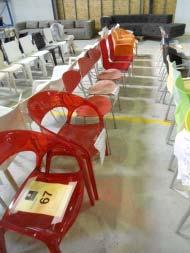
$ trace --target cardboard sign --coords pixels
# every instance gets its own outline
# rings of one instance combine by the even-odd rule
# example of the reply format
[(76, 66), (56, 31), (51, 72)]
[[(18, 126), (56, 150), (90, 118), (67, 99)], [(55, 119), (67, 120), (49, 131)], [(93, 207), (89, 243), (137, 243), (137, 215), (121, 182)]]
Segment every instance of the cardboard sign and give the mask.
[(63, 217), (65, 211), (71, 198), (73, 192), (77, 182), (73, 182), (67, 185), (55, 183), (49, 183), (32, 180), (25, 186), (15, 204), (14, 205), (14, 212), (19, 211), (20, 211), (39, 214), (43, 214), (51, 216), (59, 217)]
[(94, 143), (95, 148), (99, 151), (100, 156), (100, 160), (101, 164), (102, 165), (104, 161), (106, 148), (106, 131), (104, 127), (99, 135), (96, 140), (95, 145)]

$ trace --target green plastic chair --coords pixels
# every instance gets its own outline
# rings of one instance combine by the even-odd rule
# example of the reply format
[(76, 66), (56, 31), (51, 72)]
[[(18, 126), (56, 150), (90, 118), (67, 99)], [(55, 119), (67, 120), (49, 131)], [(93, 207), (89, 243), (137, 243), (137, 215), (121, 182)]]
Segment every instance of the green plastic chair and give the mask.
[(176, 80), (174, 88), (174, 99), (176, 104), (175, 119), (177, 127), (177, 132), (178, 132), (183, 129), (184, 125), (185, 117), (187, 112), (190, 108), (190, 90), (186, 89), (185, 85), (180, 72), (179, 73), (178, 77)]

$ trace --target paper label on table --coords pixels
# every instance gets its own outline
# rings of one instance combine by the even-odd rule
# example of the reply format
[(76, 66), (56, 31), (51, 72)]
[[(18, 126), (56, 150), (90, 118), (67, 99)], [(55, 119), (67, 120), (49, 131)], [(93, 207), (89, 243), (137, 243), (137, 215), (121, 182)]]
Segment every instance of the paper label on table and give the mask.
[(104, 161), (106, 148), (106, 131), (104, 127), (99, 135), (96, 140), (95, 145), (94, 143), (95, 148), (99, 151), (100, 156), (100, 160), (101, 164), (102, 165)]
[(14, 213), (16, 211), (20, 211), (39, 214), (43, 214), (51, 216), (62, 217), (67, 207), (71, 197), (74, 189), (76, 185), (76, 183), (71, 183), (67, 185), (56, 183), (49, 183), (32, 180), (26, 185), (22, 191), (14, 209)]

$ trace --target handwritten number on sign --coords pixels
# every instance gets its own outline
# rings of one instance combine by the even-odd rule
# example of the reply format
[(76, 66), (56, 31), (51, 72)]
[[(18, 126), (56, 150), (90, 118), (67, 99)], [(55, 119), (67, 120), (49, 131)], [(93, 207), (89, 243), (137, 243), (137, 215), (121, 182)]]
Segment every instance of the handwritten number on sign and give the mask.
[(49, 203), (50, 199), (45, 195), (52, 196), (52, 194), (51, 194), (46, 191), (45, 190), (42, 196), (45, 198), (41, 198), (40, 201), (41, 204), (45, 204)]

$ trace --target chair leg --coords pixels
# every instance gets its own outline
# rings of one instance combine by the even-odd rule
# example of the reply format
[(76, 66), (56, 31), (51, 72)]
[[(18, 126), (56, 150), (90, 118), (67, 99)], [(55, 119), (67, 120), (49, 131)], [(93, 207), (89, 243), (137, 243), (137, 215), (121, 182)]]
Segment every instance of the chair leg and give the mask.
[(88, 171), (92, 186), (95, 198), (97, 201), (99, 198), (97, 189), (95, 177), (92, 165), (92, 162), (90, 158), (87, 158), (86, 160)]
[(63, 65), (65, 63), (64, 60), (64, 59), (61, 48), (62, 47), (58, 46), (58, 51), (60, 56), (62, 60)]
[(6, 210), (8, 207), (1, 197), (0, 198), (0, 205), (2, 205)]
[(18, 190), (18, 186), (16, 182), (9, 171), (8, 170), (7, 168), (4, 172), (5, 175), (7, 179), (11, 185), (14, 189), (16, 192)]
[(169, 113), (171, 105), (173, 101), (173, 96), (171, 96), (167, 109), (164, 119), (165, 120), (169, 119), (168, 118)]
[(118, 94), (118, 106), (120, 112), (121, 110), (121, 105), (120, 96)]
[(175, 125), (175, 122), (172, 122), (169, 128), (166, 138), (166, 143), (169, 144), (172, 133)]
[(113, 108), (112, 111), (111, 110), (113, 121), (114, 129), (117, 129), (115, 117), (115, 115), (113, 111)]
[(175, 159), (175, 155), (173, 154), (172, 154), (169, 162), (168, 171), (174, 172), (174, 170), (172, 170), (172, 166)]
[(77, 159), (79, 166), (82, 171), (84, 179), (84, 181), (86, 189), (87, 192), (90, 200), (90, 203), (93, 207), (94, 203), (94, 199), (91, 186), (92, 186), (91, 178), (90, 177), (88, 167), (87, 165), (86, 167), (87, 163), (87, 157), (84, 157), (84, 160), (78, 159)]
[(171, 189), (173, 189), (174, 184), (177, 177), (178, 172), (177, 168), (172, 179), (170, 186)]
[(180, 233), (180, 231), (185, 222), (190, 215), (190, 205), (188, 209), (182, 218), (176, 230), (176, 233)]
[(49, 253), (62, 253), (58, 244), (57, 243), (53, 244), (52, 243), (48, 244), (46, 243), (47, 246), (49, 250)]
[(6, 247), (4, 233), (5, 235), (5, 230), (4, 229), (0, 227), (0, 253), (6, 253), (7, 252)]
[(162, 103), (165, 104), (166, 103), (165, 99), (166, 101), (166, 96), (168, 92), (167, 89), (167, 87), (164, 92), (163, 100)]

